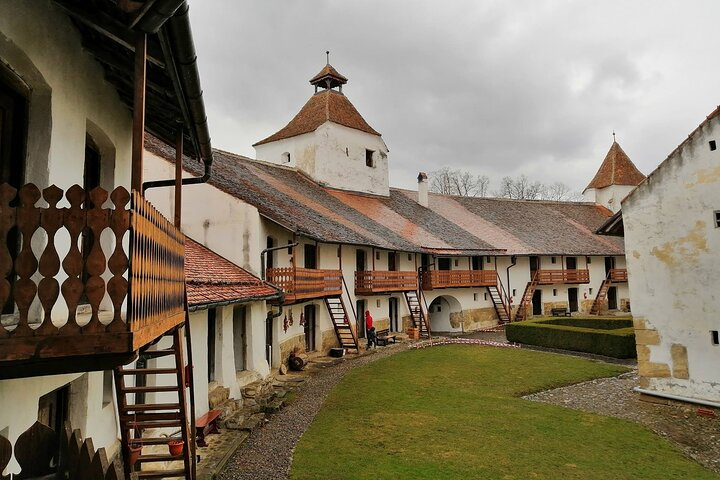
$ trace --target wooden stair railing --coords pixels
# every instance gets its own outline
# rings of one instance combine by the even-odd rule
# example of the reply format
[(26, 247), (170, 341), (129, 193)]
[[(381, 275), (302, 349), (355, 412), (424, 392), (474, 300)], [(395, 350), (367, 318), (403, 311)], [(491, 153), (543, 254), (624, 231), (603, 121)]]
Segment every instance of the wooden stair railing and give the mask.
[(528, 318), (528, 313), (527, 311), (532, 301), (533, 296), (538, 284), (538, 276), (539, 270), (534, 273), (534, 274), (530, 282), (527, 284), (516, 313), (514, 321), (522, 321)]
[(509, 323), (511, 318), (510, 316), (509, 303), (507, 296), (499, 276), (497, 274), (497, 283), (494, 285), (490, 285), (486, 287), (491, 299), (496, 312), (498, 316), (499, 322), (501, 324)]
[(358, 339), (352, 327), (344, 300), (340, 297), (324, 297), (325, 304), (332, 321), (336, 335), (340, 344), (341, 348), (353, 350), (359, 353)]
[[(164, 367), (147, 367), (133, 368), (117, 367), (114, 373), (120, 423), (121, 439), (126, 455), (126, 478), (182, 478), (189, 480), (195, 480), (195, 450), (194, 433), (191, 429), (189, 417), (193, 414), (188, 405), (186, 390), (192, 387), (192, 381), (186, 377), (185, 355), (183, 346), (185, 325), (181, 325), (166, 333), (163, 337), (172, 339), (169, 348), (141, 349), (139, 354), (141, 359), (152, 362), (164, 357), (172, 357), (172, 365)], [(166, 429), (180, 430), (181, 439), (184, 443), (183, 454), (176, 458), (167, 453), (155, 453), (141, 454), (132, 465), (128, 459), (129, 447), (160, 445), (167, 445), (174, 437), (160, 437), (156, 430), (150, 432), (153, 436), (146, 436), (147, 430)], [(142, 465), (161, 462), (182, 462), (182, 466), (166, 469), (142, 469)], [(146, 401), (147, 394), (156, 395), (153, 401)], [(161, 398), (170, 395), (171, 399)], [(134, 382), (126, 382), (132, 378)]]
[(419, 329), (421, 338), (430, 338), (431, 336), (428, 319), (427, 306), (423, 306), (424, 296), (421, 289), (417, 291), (407, 291), (403, 293), (405, 297), (414, 327)]
[(605, 305), (609, 288), (615, 283), (627, 282), (627, 269), (609, 269), (606, 276), (601, 285), (591, 307), (590, 312), (591, 315), (600, 315), (602, 312)]

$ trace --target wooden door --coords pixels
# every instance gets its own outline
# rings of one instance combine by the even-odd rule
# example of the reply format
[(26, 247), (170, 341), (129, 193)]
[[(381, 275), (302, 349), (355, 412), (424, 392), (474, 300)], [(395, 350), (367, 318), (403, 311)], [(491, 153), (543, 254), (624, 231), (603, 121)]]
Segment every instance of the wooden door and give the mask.
[(366, 300), (356, 300), (356, 312), (357, 316), (356, 321), (356, 331), (359, 338), (366, 338), (365, 329), (365, 322)]
[(366, 254), (365, 250), (360, 249), (356, 249), (356, 271), (360, 272), (365, 271), (367, 270), (366, 265)]
[(474, 256), (472, 257), (471, 258), (471, 269), (474, 270), (483, 270), (484, 266), (483, 265), (483, 257), (481, 256)]
[(305, 346), (307, 352), (312, 352), (316, 350), (316, 309), (314, 305), (307, 305), (304, 309), (304, 324)]
[(308, 269), (317, 269), (317, 246), (312, 244), (304, 244), (304, 267)]
[(235, 370), (240, 371), (247, 370), (247, 332), (246, 311), (245, 307), (240, 306), (233, 309), (233, 347), (235, 359)]
[(577, 268), (577, 258), (575, 257), (566, 257), (566, 269), (571, 270), (576, 270)]
[(543, 315), (542, 306), (542, 293), (540, 289), (536, 289), (533, 295), (532, 300), (532, 309), (533, 315)]
[(578, 289), (576, 288), (570, 288), (569, 287), (568, 292), (569, 312), (576, 312), (579, 310), (578, 305)]
[(605, 257), (605, 274), (607, 278), (607, 276), (610, 270), (615, 268), (615, 258), (613, 257)]
[(533, 278), (535, 273), (539, 268), (539, 257), (535, 256), (530, 256), (529, 259), (530, 274), (531, 278)]
[(607, 294), (608, 304), (608, 310), (617, 310), (618, 308), (617, 297), (617, 288), (615, 287), (609, 287), (608, 290)]
[(389, 327), (390, 331), (395, 332), (399, 332), (398, 323), (398, 299), (394, 297), (390, 297), (388, 302), (389, 308), (389, 317), (390, 323)]
[(388, 271), (396, 271), (397, 269), (397, 253), (395, 252), (388, 252)]

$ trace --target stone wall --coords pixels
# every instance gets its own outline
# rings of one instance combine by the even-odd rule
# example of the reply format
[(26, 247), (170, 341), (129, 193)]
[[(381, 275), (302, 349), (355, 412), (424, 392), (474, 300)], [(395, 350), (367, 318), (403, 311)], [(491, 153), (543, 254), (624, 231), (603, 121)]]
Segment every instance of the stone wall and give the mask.
[(337, 335), (334, 329), (322, 331), (320, 344), (317, 346), (317, 350), (324, 353), (328, 351), (329, 349), (339, 347), (340, 345)]
[(280, 344), (280, 357), (281, 363), (287, 365), (288, 359), (291, 352), (305, 352), (305, 339), (304, 335), (297, 335), (291, 338)]
[(450, 314), (450, 323), (453, 328), (461, 328), (461, 324), (464, 323), (463, 328), (466, 331), (471, 331), (496, 325), (498, 322), (498, 318), (494, 307), (490, 307), (488, 308), (468, 309)]
[(569, 305), (567, 301), (559, 301), (555, 302), (543, 302), (543, 316), (551, 316), (551, 310), (557, 308), (562, 308), (567, 310)]
[(646, 388), (650, 386), (651, 379), (658, 378), (664, 378), (689, 379), (689, 372), (687, 348), (683, 345), (677, 344), (672, 344), (670, 349), (672, 366), (665, 363), (651, 361), (651, 347), (661, 345), (661, 337), (657, 330), (649, 327), (643, 319), (635, 318), (634, 323), (636, 342), (638, 367), (638, 371), (640, 376), (640, 386)]

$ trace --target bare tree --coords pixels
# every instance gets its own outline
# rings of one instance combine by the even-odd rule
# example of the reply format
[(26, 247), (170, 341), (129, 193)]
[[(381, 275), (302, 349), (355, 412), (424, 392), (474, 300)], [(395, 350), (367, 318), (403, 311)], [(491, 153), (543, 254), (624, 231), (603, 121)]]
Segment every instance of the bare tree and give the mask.
[(495, 196), (515, 199), (540, 199), (543, 190), (543, 186), (539, 181), (531, 182), (526, 175), (523, 174), (518, 177), (514, 178), (508, 176), (504, 177), (501, 181), (500, 189), (495, 192)]
[(571, 190), (569, 186), (561, 182), (555, 182), (550, 185), (546, 185), (542, 193), (542, 198), (546, 200), (559, 201), (578, 201), (582, 199), (582, 196), (579, 192)]
[(481, 175), (475, 176), (467, 171), (444, 167), (436, 171), (430, 172), (430, 190), (434, 192), (448, 195), (471, 196), (487, 196), (490, 179), (485, 175)]

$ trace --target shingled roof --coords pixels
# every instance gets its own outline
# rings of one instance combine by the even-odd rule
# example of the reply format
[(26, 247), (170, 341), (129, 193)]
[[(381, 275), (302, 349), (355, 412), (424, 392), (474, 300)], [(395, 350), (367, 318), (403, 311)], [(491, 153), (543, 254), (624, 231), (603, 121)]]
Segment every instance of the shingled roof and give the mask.
[(363, 118), (346, 96), (340, 92), (330, 89), (325, 89), (313, 95), (294, 118), (283, 128), (274, 134), (254, 144), (256, 146), (312, 132), (328, 121), (371, 134), (380, 136), (380, 133), (373, 129)]
[(281, 291), (263, 281), (221, 256), (187, 237), (185, 247), (185, 273), (189, 308), (194, 309), (220, 304), (237, 303), (259, 300), (266, 300), (279, 297)]
[[(575, 255), (622, 255), (624, 251), (622, 239), (598, 236), (594, 232), (611, 214), (610, 210), (592, 203), (576, 203), (459, 197), (430, 194), (428, 209), (417, 204), (417, 192), (392, 188), (388, 197), (375, 196), (331, 189), (319, 185), (295, 169), (216, 150), (213, 176), (209, 182), (219, 189), (257, 208), (261, 215), (297, 234), (323, 242), (365, 245), (390, 250), (448, 255), (506, 255), (510, 254)], [(172, 162), (175, 152), (165, 144), (149, 139), (145, 146), (148, 150)], [(195, 162), (185, 162), (192, 173), (200, 173), (200, 165)]]
[(614, 141), (609, 150), (604, 160), (595, 176), (588, 185), (585, 190), (592, 188), (598, 189), (607, 187), (611, 185), (624, 185), (637, 186), (645, 179), (645, 175), (640, 172), (633, 163), (617, 142)]

